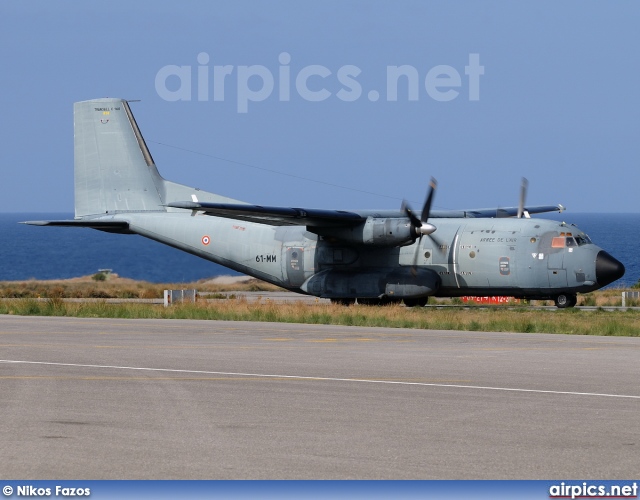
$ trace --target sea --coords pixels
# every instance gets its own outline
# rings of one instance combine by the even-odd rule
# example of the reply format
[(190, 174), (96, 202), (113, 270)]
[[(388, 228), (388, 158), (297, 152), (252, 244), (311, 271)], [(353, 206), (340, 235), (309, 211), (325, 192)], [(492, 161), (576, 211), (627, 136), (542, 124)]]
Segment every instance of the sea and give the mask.
[[(110, 269), (119, 276), (156, 283), (188, 283), (223, 275), (238, 275), (238, 273), (219, 265), (136, 235), (123, 235), (107, 233), (86, 228), (49, 227), (27, 226), (18, 222), (30, 220), (73, 219), (72, 213), (0, 213), (0, 281), (64, 279), (92, 275), (103, 269)], [(604, 249), (624, 264), (627, 273), (609, 287), (628, 287), (640, 282), (640, 230), (640, 213), (625, 214), (571, 213), (566, 212), (561, 214), (546, 214), (538, 217), (573, 223), (588, 234), (594, 243)]]

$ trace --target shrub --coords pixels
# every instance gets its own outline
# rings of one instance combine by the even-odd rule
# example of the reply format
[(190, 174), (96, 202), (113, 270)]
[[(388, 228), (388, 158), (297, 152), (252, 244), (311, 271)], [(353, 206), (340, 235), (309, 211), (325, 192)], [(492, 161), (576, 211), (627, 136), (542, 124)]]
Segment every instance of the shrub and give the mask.
[(585, 306), (595, 306), (597, 305), (595, 296), (592, 294), (586, 294), (581, 296), (581, 301), (580, 305)]

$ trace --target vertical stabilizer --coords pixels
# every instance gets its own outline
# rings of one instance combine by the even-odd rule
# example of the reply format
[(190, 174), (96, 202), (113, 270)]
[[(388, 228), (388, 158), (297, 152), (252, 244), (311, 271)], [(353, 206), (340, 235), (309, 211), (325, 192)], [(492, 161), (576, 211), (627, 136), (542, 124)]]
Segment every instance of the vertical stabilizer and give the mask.
[(127, 102), (122, 99), (107, 98), (74, 103), (74, 166), (75, 188), (75, 218), (110, 213), (166, 210), (163, 206), (164, 185), (142, 136)]

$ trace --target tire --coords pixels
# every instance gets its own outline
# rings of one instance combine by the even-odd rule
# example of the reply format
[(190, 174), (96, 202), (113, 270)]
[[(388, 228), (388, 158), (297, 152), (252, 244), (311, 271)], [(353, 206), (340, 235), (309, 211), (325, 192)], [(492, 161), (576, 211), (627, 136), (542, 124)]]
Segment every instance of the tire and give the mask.
[(575, 306), (577, 302), (577, 296), (574, 294), (559, 294), (555, 299), (555, 304), (557, 308), (571, 308)]
[(406, 307), (423, 307), (427, 305), (428, 301), (428, 297), (420, 297), (422, 298), (418, 298), (404, 299), (404, 303)]

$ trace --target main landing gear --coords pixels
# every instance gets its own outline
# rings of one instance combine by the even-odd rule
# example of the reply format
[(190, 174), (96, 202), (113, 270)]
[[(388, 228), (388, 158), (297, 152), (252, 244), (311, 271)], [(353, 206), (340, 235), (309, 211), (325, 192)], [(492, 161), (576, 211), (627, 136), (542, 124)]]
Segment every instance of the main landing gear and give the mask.
[(574, 307), (577, 303), (577, 296), (574, 294), (559, 294), (555, 299), (555, 303), (556, 307), (561, 308), (570, 308)]
[(404, 303), (406, 307), (423, 307), (427, 305), (428, 301), (428, 297), (421, 297), (419, 298), (408, 298), (404, 299)]

